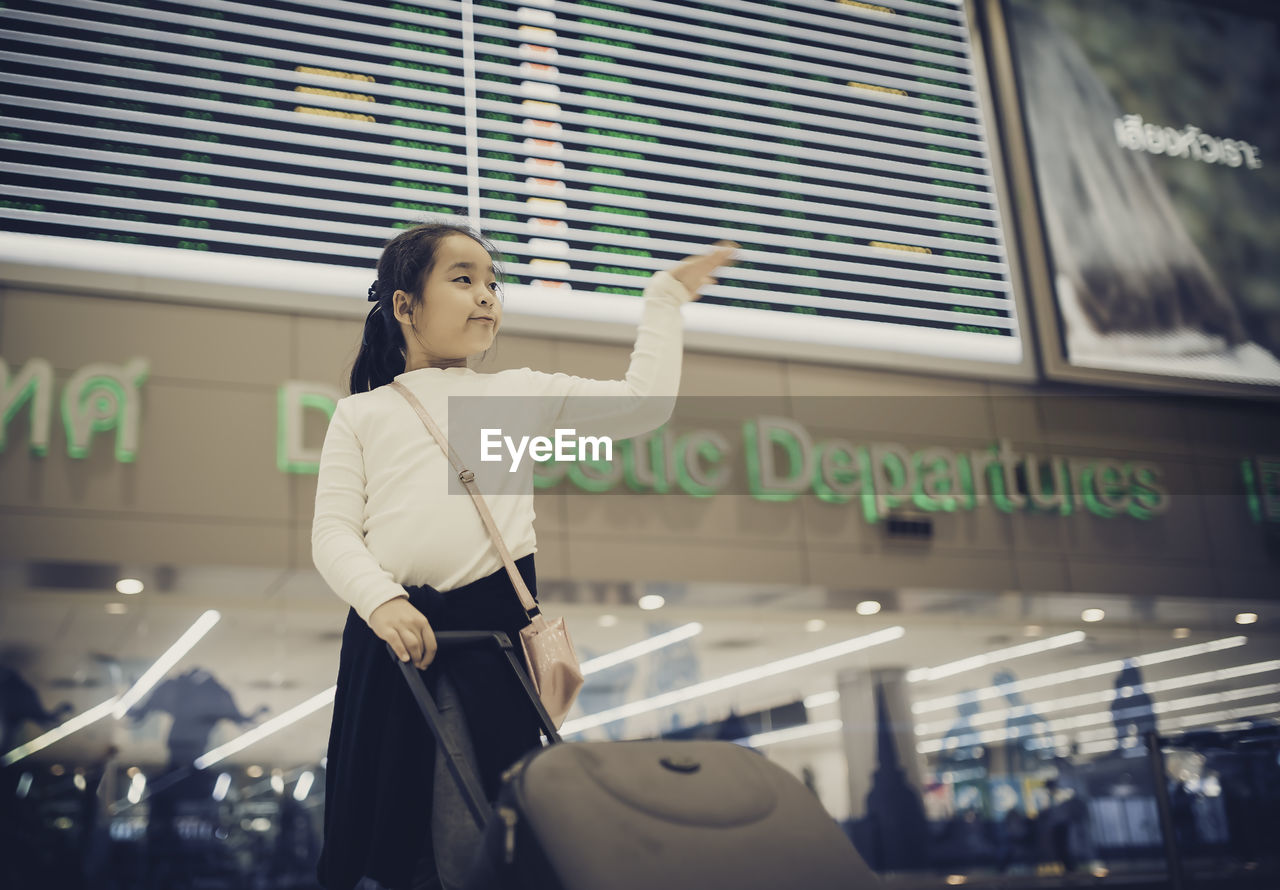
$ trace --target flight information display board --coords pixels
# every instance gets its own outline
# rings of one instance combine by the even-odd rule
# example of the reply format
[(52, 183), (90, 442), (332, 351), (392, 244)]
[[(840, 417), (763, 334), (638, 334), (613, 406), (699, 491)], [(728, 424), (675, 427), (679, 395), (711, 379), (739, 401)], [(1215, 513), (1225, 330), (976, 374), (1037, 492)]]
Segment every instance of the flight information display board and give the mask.
[(3, 143), (0, 253), (11, 263), (33, 252), (55, 257), (66, 243), (80, 259), (134, 250), (140, 273), (179, 279), (211, 267), (209, 257), (271, 259), (296, 289), (362, 295), (382, 244), (399, 227), (455, 216), (480, 227), (502, 250), (511, 310), (601, 319), (621, 300), (633, 305), (648, 274), (723, 237), (741, 243), (740, 259), (686, 316), (694, 329), (758, 339), (1016, 365), (1024, 356), (970, 32), (961, 0), (791, 0), (673, 3), (651, 0), (486, 0), (199, 2), (6, 2), (0, 10), (0, 133)]

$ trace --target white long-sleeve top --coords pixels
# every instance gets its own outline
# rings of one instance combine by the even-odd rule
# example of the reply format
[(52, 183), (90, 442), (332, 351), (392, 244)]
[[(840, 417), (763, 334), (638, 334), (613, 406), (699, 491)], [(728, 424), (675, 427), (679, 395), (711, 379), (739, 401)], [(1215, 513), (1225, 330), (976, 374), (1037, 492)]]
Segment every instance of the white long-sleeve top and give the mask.
[[(321, 451), (312, 532), (312, 560), (326, 583), (366, 621), (380, 604), (405, 593), (404, 586), (428, 585), (445, 592), (497, 572), (503, 565), (469, 495), (449, 492), (450, 469), (446, 457), (403, 396), (388, 385), (338, 400)], [(524, 404), (538, 416), (520, 421), (545, 428), (573, 428), (583, 435), (629, 438), (653, 430), (669, 419), (679, 387), (683, 346), (681, 306), (693, 296), (666, 271), (656, 273), (645, 287), (641, 321), (624, 380), (598, 380), (522, 368), (482, 374), (467, 368), (422, 368), (395, 377), (413, 392), (448, 439), (449, 396), (531, 396)], [(470, 466), (513, 558), (536, 552), (533, 495), (526, 476)]]

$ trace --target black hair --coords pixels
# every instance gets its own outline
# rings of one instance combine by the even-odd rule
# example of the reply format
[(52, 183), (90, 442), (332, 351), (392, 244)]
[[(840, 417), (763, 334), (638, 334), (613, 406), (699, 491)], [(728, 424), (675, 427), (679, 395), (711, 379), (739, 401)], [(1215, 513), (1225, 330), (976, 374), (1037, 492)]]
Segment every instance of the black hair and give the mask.
[(367, 392), (390, 382), (405, 370), (406, 350), (404, 335), (394, 314), (393, 296), (398, 289), (410, 294), (410, 311), (414, 310), (423, 298), (426, 280), (433, 269), (439, 244), (450, 235), (461, 234), (476, 240), (494, 259), (495, 272), (501, 282), (501, 272), (497, 265), (495, 248), (470, 227), (452, 223), (430, 222), (406, 229), (387, 242), (377, 264), (377, 279), (367, 295), (374, 303), (366, 318), (361, 345), (353, 366), (350, 378), (350, 393)]

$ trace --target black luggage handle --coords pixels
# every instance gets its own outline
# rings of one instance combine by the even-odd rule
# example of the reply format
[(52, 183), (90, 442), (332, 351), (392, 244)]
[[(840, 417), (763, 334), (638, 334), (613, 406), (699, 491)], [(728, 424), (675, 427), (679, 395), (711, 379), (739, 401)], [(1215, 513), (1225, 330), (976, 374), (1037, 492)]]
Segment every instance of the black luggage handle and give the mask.
[[(439, 749), (446, 755), (446, 765), (459, 787), (476, 824), (483, 830), (487, 825), (491, 817), (481, 783), (465, 760), (459, 744), (442, 726), (439, 711), (426, 686), (419, 671), (411, 661), (403, 663), (388, 642), (386, 648), (391, 659), (398, 665), (408, 684), (411, 692), (437, 742)], [(496, 644), (500, 648), (523, 687), (538, 716), (542, 731), (550, 744), (560, 743), (561, 739), (532, 682), (518, 658), (508, 635), (497, 631), (442, 631), (434, 634), (439, 649), (468, 645)]]

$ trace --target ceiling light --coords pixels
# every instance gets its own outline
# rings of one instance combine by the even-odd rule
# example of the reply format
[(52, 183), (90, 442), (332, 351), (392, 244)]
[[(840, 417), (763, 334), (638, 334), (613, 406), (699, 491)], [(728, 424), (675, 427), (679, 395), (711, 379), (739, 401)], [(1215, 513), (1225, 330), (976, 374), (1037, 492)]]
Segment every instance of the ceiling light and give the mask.
[[(1265, 684), (1259, 686), (1219, 693), (1195, 696), (1162, 702), (1153, 702), (1149, 709), (1144, 707), (1127, 709), (1134, 712), (1149, 713), (1158, 716), (1172, 711), (1197, 709), (1227, 701), (1280, 693), (1280, 684)], [(925, 754), (938, 752), (949, 746), (963, 747), (1005, 741), (1027, 727), (1016, 727), (979, 731), (948, 739), (944, 737), (921, 741), (917, 745), (918, 753)], [(1116, 716), (1109, 710), (1046, 721), (1049, 732), (1058, 733), (1087, 726), (1112, 722)], [(1199, 719), (1208, 719), (1202, 715)]]
[(1257, 613), (1249, 612), (1243, 612), (1237, 614), (1235, 617), (1235, 623), (1242, 625), (1246, 625), (1256, 623), (1258, 619)]
[[(1212, 724), (1215, 731), (1224, 732), (1255, 726), (1256, 717), (1271, 716), (1280, 711), (1280, 701), (1271, 701), (1262, 704), (1159, 720), (1159, 724), (1162, 732), (1202, 727)], [(1081, 754), (1094, 754), (1113, 750), (1117, 747), (1114, 726), (1105, 729), (1079, 733), (1077, 750)], [(1242, 721), (1235, 724), (1220, 724), (1225, 720)]]
[(640, 598), (637, 603), (640, 609), (647, 611), (652, 611), (662, 608), (665, 604), (665, 598), (660, 595), (654, 594), (648, 594)]
[(825, 629), (827, 624), (824, 619), (809, 619), (805, 624), (805, 630), (808, 632), (819, 632)]
[(231, 778), (230, 774), (223, 772), (218, 777), (212, 791), (212, 799), (220, 802), (224, 800), (231, 784)]
[(562, 736), (574, 735), (589, 729), (688, 701), (703, 696), (825, 661), (901, 638), (906, 633), (902, 625), (888, 628), (808, 652), (698, 683), (649, 698), (625, 704), (566, 722), (561, 731)]
[(606, 669), (695, 636), (702, 632), (704, 626), (699, 623), (693, 622), (607, 654), (591, 659), (581, 664), (580, 669), (584, 676)]
[(143, 582), (137, 579), (129, 578), (119, 580), (116, 584), (116, 588), (117, 592), (123, 595), (134, 595), (139, 594), (144, 591), (144, 586)]
[(619, 620), (616, 615), (608, 614), (599, 617), (597, 620), (598, 625), (603, 628), (608, 628), (616, 626)]
[(999, 697), (1009, 692), (1023, 692), (1097, 676), (1114, 675), (1126, 666), (1126, 661), (1134, 667), (1145, 667), (1241, 646), (1247, 642), (1247, 636), (1234, 636), (1217, 640), (1149, 653), (1129, 659), (1117, 659), (1015, 681), (998, 687), (992, 686), (957, 694), (912, 703), (912, 711), (917, 714), (954, 707), (964, 701), (981, 701)]
[(831, 691), (816, 693), (806, 697), (803, 701), (804, 707), (809, 710), (828, 705), (833, 704), (839, 701), (840, 695), (838, 691), (833, 690)]
[(163, 654), (156, 661), (118, 701), (113, 713), (117, 720), (123, 718), (131, 707), (145, 695), (181, 658), (187, 654), (220, 619), (220, 613), (215, 610), (208, 610), (202, 614), (184, 634)]
[(1027, 625), (1024, 629), (1024, 636), (1033, 637), (1041, 635), (1043, 632), (1043, 628), (1038, 625)]
[(1088, 622), (1097, 622), (1102, 620), (1105, 616), (1104, 610), (1096, 608), (1084, 609), (1081, 615), (1081, 620)]
[(929, 668), (920, 668), (907, 671), (906, 678), (908, 682), (932, 681), (990, 665), (1082, 642), (1086, 639), (1086, 634), (1080, 630), (1052, 637), (997, 650)]
[(1187, 639), (1191, 634), (1190, 628), (1184, 627), (1173, 628), (1172, 635), (1174, 639)]
[(274, 792), (278, 794), (283, 794), (284, 790), (284, 783), (283, 776), (280, 770), (274, 770), (270, 778), (270, 785)]
[(134, 805), (140, 802), (146, 785), (146, 779), (143, 773), (139, 772), (134, 774), (127, 792), (127, 800)]
[(790, 741), (806, 739), (839, 731), (843, 725), (841, 720), (836, 719), (771, 731), (736, 740), (737, 744), (753, 748)]
[(246, 768), (246, 774), (251, 778), (260, 778), (264, 773), (263, 768), (260, 766), (255, 764)]
[[(1235, 680), (1243, 677), (1280, 670), (1280, 659), (1261, 662), (1160, 680), (1151, 681), (1141, 684), (1142, 691), (1150, 694), (1166, 692), (1198, 685)], [(970, 724), (976, 726), (997, 723), (1018, 715), (1025, 709), (1040, 715), (1114, 700), (1118, 696), (1115, 690), (1108, 689), (1051, 700), (1021, 704), (1017, 708), (994, 711), (974, 715), (969, 718)], [(927, 735), (946, 732), (955, 724), (953, 719), (918, 724), (915, 731), (917, 735)], [(1130, 697), (1122, 692), (1118, 697)]]
[(297, 781), (293, 795), (294, 799), (299, 802), (304, 801), (311, 789), (314, 781), (314, 773), (309, 770), (303, 772)]
[(256, 727), (249, 730), (234, 739), (203, 754), (194, 761), (195, 768), (204, 769), (238, 752), (307, 716), (332, 702), (336, 691), (336, 685), (331, 687)]
[(112, 698), (68, 720), (57, 727), (6, 753), (0, 760), (0, 766), (8, 766), (35, 752), (43, 749), (69, 735), (111, 714), (118, 699)]
[(858, 603), (855, 608), (856, 614), (867, 616), (876, 614), (881, 611), (881, 605), (878, 601), (870, 600), (866, 600)]

